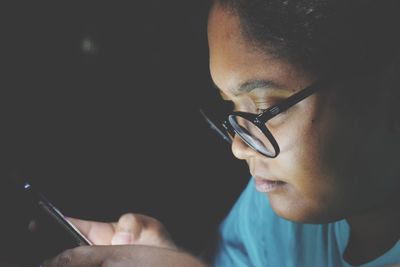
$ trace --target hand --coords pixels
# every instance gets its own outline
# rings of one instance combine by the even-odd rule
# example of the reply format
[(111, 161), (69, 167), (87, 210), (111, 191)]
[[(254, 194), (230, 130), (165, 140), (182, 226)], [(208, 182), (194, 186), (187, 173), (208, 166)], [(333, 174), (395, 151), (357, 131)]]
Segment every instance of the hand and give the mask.
[(152, 246), (172, 249), (176, 249), (176, 247), (170, 236), (162, 224), (157, 220), (147, 216), (129, 213), (121, 216), (118, 222), (112, 223), (107, 223), (88, 221), (71, 218), (67, 219), (73, 224), (91, 241), (96, 245), (129, 245), (131, 244)]
[(56, 257), (43, 263), (42, 267), (113, 267), (160, 266), (189, 267), (206, 267), (203, 264), (188, 254), (169, 249), (145, 246), (131, 245), (126, 245), (124, 246), (83, 246), (68, 250)]

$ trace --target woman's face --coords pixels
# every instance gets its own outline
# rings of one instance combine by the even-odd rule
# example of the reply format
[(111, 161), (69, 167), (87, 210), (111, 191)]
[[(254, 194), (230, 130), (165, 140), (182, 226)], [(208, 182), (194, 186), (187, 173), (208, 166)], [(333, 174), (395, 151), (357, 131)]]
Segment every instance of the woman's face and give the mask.
[[(233, 141), (232, 150), (235, 156), (246, 161), (253, 177), (260, 182), (257, 189), (266, 193), (272, 208), (280, 216), (293, 221), (317, 223), (336, 220), (382, 205), (396, 186), (392, 166), (380, 157), (388, 147), (383, 143), (376, 142), (382, 138), (392, 138), (386, 134), (386, 109), (378, 94), (363, 91), (363, 105), (347, 99), (352, 96), (341, 93), (343, 85), (338, 84), (310, 96), (276, 117), (267, 122), (267, 126), (279, 144), (281, 152), (277, 158), (273, 159), (262, 156), (247, 146), (236, 136)], [(272, 57), (242, 37), (237, 17), (216, 4), (211, 10), (209, 18), (208, 31), (210, 54), (210, 68), (212, 79), (219, 89), (223, 98), (234, 102), (236, 110), (255, 113), (281, 101), (316, 81), (315, 77), (296, 66)], [(267, 189), (264, 185), (266, 180), (279, 181), (278, 186)], [(245, 90), (238, 90), (243, 84), (247, 85)], [(364, 105), (368, 100), (375, 104)], [(362, 84), (351, 84), (352, 88)]]

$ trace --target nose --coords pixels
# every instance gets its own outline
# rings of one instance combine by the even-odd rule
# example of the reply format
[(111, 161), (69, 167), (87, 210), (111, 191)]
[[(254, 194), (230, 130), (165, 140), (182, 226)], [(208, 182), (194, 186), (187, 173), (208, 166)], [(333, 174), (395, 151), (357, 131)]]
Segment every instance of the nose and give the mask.
[(233, 155), (237, 158), (241, 160), (246, 160), (250, 158), (255, 156), (257, 153), (255, 150), (250, 147), (237, 135), (235, 135), (232, 140), (232, 143), (231, 147)]

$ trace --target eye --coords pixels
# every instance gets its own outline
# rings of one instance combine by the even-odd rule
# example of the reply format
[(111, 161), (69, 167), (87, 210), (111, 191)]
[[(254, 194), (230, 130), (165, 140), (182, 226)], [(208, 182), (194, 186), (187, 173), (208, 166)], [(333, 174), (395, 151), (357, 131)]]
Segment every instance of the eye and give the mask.
[(258, 114), (258, 115), (262, 113), (266, 110), (268, 109), (258, 108), (256, 108), (256, 114)]
[(259, 101), (255, 101), (254, 103), (255, 105), (256, 113), (259, 114), (263, 112), (269, 108), (275, 105), (277, 103), (273, 102)]
[[(280, 124), (280, 123), (285, 121), (285, 117), (289, 110), (287, 109), (285, 110), (280, 112), (276, 115), (269, 119), (268, 122), (270, 125), (271, 126), (275, 126)], [(258, 115), (263, 113), (266, 110), (276, 105), (276, 103), (274, 103), (270, 105), (264, 105), (266, 104), (259, 105), (256, 107), (256, 111)]]

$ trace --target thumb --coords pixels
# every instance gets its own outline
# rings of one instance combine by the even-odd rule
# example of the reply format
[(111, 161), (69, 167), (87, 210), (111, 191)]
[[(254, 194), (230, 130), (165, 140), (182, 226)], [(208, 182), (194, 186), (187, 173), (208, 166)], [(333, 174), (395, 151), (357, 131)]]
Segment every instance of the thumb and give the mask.
[(115, 233), (111, 241), (111, 245), (123, 245), (134, 244), (135, 240), (139, 239), (143, 226), (143, 221), (140, 215), (129, 213), (130, 214), (125, 214), (121, 216), (116, 226)]

